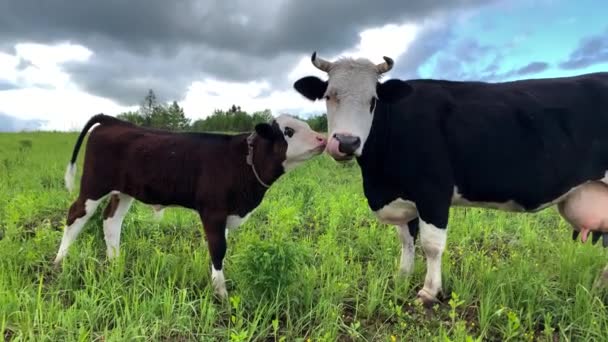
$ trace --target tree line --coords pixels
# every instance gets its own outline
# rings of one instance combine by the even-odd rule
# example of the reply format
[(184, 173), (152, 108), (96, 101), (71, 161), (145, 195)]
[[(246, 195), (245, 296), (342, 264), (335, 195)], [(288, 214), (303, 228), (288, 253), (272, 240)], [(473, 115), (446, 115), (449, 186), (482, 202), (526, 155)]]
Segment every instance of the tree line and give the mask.
[[(269, 109), (251, 113), (242, 110), (240, 106), (234, 105), (225, 110), (216, 109), (211, 115), (203, 119), (199, 119), (192, 122), (185, 115), (183, 110), (176, 101), (169, 105), (159, 103), (153, 90), (149, 90), (138, 110), (121, 113), (117, 117), (123, 120), (128, 121), (141, 126), (180, 131), (219, 132), (243, 132), (252, 131), (257, 123), (264, 122), (269, 122), (273, 117)], [(327, 132), (327, 119), (325, 114), (305, 118), (298, 118), (307, 122), (313, 130), (321, 132)]]

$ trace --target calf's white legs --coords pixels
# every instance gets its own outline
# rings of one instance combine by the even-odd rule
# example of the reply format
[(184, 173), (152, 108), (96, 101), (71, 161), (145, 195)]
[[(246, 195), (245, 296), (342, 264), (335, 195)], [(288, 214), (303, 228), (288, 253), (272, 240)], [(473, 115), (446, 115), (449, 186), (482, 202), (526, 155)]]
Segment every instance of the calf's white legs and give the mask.
[(104, 235), (107, 248), (107, 259), (113, 259), (119, 255), (121, 228), (124, 218), (128, 211), (133, 201), (133, 198), (127, 195), (121, 193), (112, 195), (109, 203), (105, 211), (103, 225)]
[(214, 291), (220, 298), (224, 298), (227, 297), (227, 292), (223, 270), (223, 269), (216, 270), (214, 265), (213, 267), (213, 264), (211, 268), (212, 272), (212, 282), (214, 287)]
[(54, 261), (55, 264), (60, 263), (62, 259), (66, 256), (71, 245), (78, 236), (84, 226), (91, 217), (100, 204), (101, 199), (95, 200), (88, 199), (86, 200), (77, 199), (72, 205), (69, 210), (67, 224), (65, 228), (58, 252)]

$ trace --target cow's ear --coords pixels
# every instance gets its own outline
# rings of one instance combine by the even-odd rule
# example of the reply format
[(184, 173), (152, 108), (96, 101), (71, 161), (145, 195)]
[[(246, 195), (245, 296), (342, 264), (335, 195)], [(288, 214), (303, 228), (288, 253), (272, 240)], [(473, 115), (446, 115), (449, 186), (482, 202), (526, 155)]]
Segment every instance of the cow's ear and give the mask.
[(325, 93), (327, 88), (327, 81), (323, 81), (319, 78), (314, 76), (308, 76), (300, 79), (295, 82), (293, 86), (294, 86), (295, 90), (308, 99), (313, 101), (321, 99)]
[(266, 139), (270, 140), (274, 140), (276, 137), (276, 133), (274, 127), (267, 123), (259, 123), (255, 126), (255, 130), (258, 135)]
[(392, 79), (382, 83), (377, 83), (377, 93), (379, 100), (388, 103), (397, 101), (406, 97), (412, 93), (413, 89), (409, 84), (404, 81), (397, 79)]

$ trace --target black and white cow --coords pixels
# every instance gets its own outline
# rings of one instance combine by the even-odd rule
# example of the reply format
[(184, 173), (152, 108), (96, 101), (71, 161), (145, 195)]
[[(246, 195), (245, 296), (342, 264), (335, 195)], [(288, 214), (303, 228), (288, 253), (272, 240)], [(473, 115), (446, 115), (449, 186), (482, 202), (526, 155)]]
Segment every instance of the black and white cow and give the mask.
[[(402, 247), (400, 270), (409, 274), (413, 269), (414, 243), (419, 229), (421, 244), (427, 259), (427, 272), (423, 288), (417, 294), (424, 303), (432, 303), (441, 289), (441, 258), (445, 247), (449, 208), (453, 205), (483, 207), (522, 212), (535, 212), (569, 199), (568, 195), (587, 182), (608, 182), (608, 73), (595, 73), (574, 77), (523, 80), (503, 83), (461, 82), (428, 79), (379, 81), (380, 77), (392, 68), (393, 60), (384, 56), (384, 63), (376, 65), (366, 59), (342, 59), (332, 62), (317, 57), (314, 52), (311, 63), (328, 74), (328, 81), (309, 75), (296, 81), (293, 87), (309, 100), (326, 100), (329, 134), (326, 150), (335, 160), (344, 161), (355, 157), (362, 171), (364, 193), (371, 208), (382, 222), (397, 225)], [(596, 227), (578, 227), (582, 230), (597, 231)]]

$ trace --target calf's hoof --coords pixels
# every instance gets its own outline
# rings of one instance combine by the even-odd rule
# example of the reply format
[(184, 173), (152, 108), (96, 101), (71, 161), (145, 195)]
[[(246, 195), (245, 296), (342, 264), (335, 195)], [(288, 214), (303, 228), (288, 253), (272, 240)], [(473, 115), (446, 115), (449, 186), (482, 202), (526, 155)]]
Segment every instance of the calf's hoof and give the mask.
[(423, 288), (417, 294), (417, 301), (421, 302), (425, 307), (431, 307), (435, 304), (440, 302), (439, 301), (436, 297), (432, 295)]

